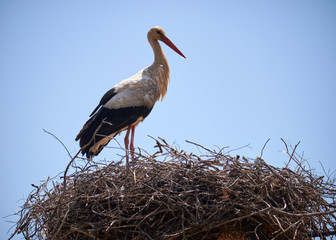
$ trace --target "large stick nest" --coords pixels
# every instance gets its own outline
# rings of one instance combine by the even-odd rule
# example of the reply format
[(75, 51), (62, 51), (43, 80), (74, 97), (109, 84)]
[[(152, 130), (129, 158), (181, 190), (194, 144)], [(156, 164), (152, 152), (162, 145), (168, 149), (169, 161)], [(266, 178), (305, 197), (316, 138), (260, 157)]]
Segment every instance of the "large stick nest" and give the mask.
[(156, 141), (159, 151), (152, 155), (139, 153), (129, 170), (121, 162), (113, 163), (88, 161), (74, 167), (71, 175), (66, 177), (66, 181), (59, 183), (55, 178), (45, 181), (30, 194), (18, 214), (20, 218), (13, 235), (20, 233), (27, 239), (223, 239), (309, 239), (317, 236), (322, 239), (326, 236), (335, 235), (336, 227), (335, 219), (336, 203), (335, 199), (336, 185), (331, 179), (313, 176), (312, 172), (301, 165), (302, 161), (295, 152), (288, 153), (291, 162), (296, 161), (294, 170), (287, 168), (277, 168), (269, 165), (260, 157), (252, 161), (238, 156), (234, 157), (224, 154), (222, 150), (214, 151), (195, 144), (201, 152), (200, 156), (180, 151), (160, 139)]

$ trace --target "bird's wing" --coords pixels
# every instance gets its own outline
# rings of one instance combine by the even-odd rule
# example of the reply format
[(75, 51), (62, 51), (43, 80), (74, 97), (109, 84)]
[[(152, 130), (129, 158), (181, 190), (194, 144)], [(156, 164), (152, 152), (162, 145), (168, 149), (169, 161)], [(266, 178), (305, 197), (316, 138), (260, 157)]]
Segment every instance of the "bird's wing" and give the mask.
[(125, 79), (117, 84), (111, 89), (104, 94), (96, 108), (93, 111), (90, 115), (90, 117), (94, 115), (100, 107), (104, 105), (119, 93), (128, 92), (141, 88), (147, 88), (150, 86), (154, 85), (154, 83), (147, 71), (147, 67), (136, 73), (136, 74), (129, 78)]
[(153, 107), (159, 96), (157, 87), (153, 86), (145, 88), (131, 89), (116, 93), (113, 89), (106, 93), (93, 113), (92, 117), (87, 121), (78, 135), (77, 135), (76, 140), (80, 140), (80, 147), (87, 145), (89, 143), (96, 132), (94, 141), (82, 150), (82, 153), (88, 156), (98, 154), (102, 148), (104, 146), (117, 134), (126, 129), (130, 125), (135, 124), (144, 119), (149, 114)]
[(145, 106), (149, 108), (152, 108), (157, 100), (159, 96), (159, 94), (158, 90), (156, 86), (152, 86), (150, 87), (140, 88), (129, 90), (123, 91), (116, 94), (106, 102), (103, 106), (104, 108), (111, 109), (117, 109), (129, 107), (136, 107)]
[(124, 130), (130, 125), (135, 124), (147, 117), (151, 110), (152, 109), (145, 106), (126, 107), (117, 109), (109, 109), (102, 106), (97, 113), (88, 120), (78, 135), (76, 140), (80, 140), (80, 148), (87, 146), (82, 149), (82, 154), (86, 154), (88, 158), (93, 155), (97, 155), (108, 142), (117, 134)]

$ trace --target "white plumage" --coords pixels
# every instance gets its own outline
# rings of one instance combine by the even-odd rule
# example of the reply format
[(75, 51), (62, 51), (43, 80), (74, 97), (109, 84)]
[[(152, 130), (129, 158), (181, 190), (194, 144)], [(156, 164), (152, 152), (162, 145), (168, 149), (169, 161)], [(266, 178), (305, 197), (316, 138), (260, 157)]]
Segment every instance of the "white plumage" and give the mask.
[(118, 94), (109, 100), (104, 106), (105, 107), (110, 109), (112, 108), (119, 109), (117, 108), (127, 107), (146, 106), (152, 108), (157, 100), (158, 100), (160, 95), (159, 92), (158, 85), (156, 81), (148, 72), (149, 67), (140, 71), (133, 76), (120, 82), (114, 87), (115, 91), (114, 92)]

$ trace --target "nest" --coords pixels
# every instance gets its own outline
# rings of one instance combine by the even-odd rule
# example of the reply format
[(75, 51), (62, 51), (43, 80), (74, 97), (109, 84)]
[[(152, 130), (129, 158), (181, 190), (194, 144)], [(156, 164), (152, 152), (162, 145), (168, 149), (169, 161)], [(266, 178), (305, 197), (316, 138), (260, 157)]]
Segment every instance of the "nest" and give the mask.
[(18, 213), (20, 218), (12, 236), (21, 233), (27, 239), (217, 239), (221, 240), (236, 239), (310, 239), (314, 237), (336, 236), (336, 203), (335, 199), (336, 185), (329, 178), (317, 177), (303, 167), (295, 152), (289, 153), (291, 164), (296, 161), (294, 169), (272, 167), (260, 158), (253, 160), (224, 154), (222, 149), (214, 151), (194, 143), (200, 151), (201, 155), (191, 154), (178, 150), (161, 139), (156, 141), (158, 150), (154, 155), (138, 153), (129, 170), (120, 162), (112, 163), (81, 160), (82, 166), (77, 165), (72, 167), (73, 173), (66, 177), (64, 182), (58, 182), (56, 178), (50, 179), (35, 187)]

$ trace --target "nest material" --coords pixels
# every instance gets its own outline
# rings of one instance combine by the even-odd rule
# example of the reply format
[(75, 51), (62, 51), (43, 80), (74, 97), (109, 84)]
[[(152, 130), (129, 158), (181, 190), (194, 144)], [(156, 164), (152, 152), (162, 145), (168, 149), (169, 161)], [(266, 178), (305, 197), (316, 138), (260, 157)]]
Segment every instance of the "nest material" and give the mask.
[(222, 239), (309, 239), (317, 235), (322, 239), (326, 236), (335, 235), (336, 226), (335, 215), (336, 208), (335, 199), (336, 187), (334, 182), (313, 176), (311, 172), (304, 169), (296, 158), (294, 152), (289, 157), (297, 162), (296, 170), (272, 167), (259, 157), (254, 162), (238, 156), (234, 157), (225, 154), (221, 151), (213, 151), (196, 144), (205, 154), (199, 156), (176, 150), (162, 139), (156, 143), (160, 151), (151, 156), (139, 154), (130, 169), (126, 169), (121, 162), (109, 163), (89, 161), (82, 167), (76, 166), (73, 174), (67, 177), (66, 186), (50, 178), (35, 189), (29, 196), (19, 212), (20, 219), (17, 223), (14, 234), (22, 233), (26, 239)]

